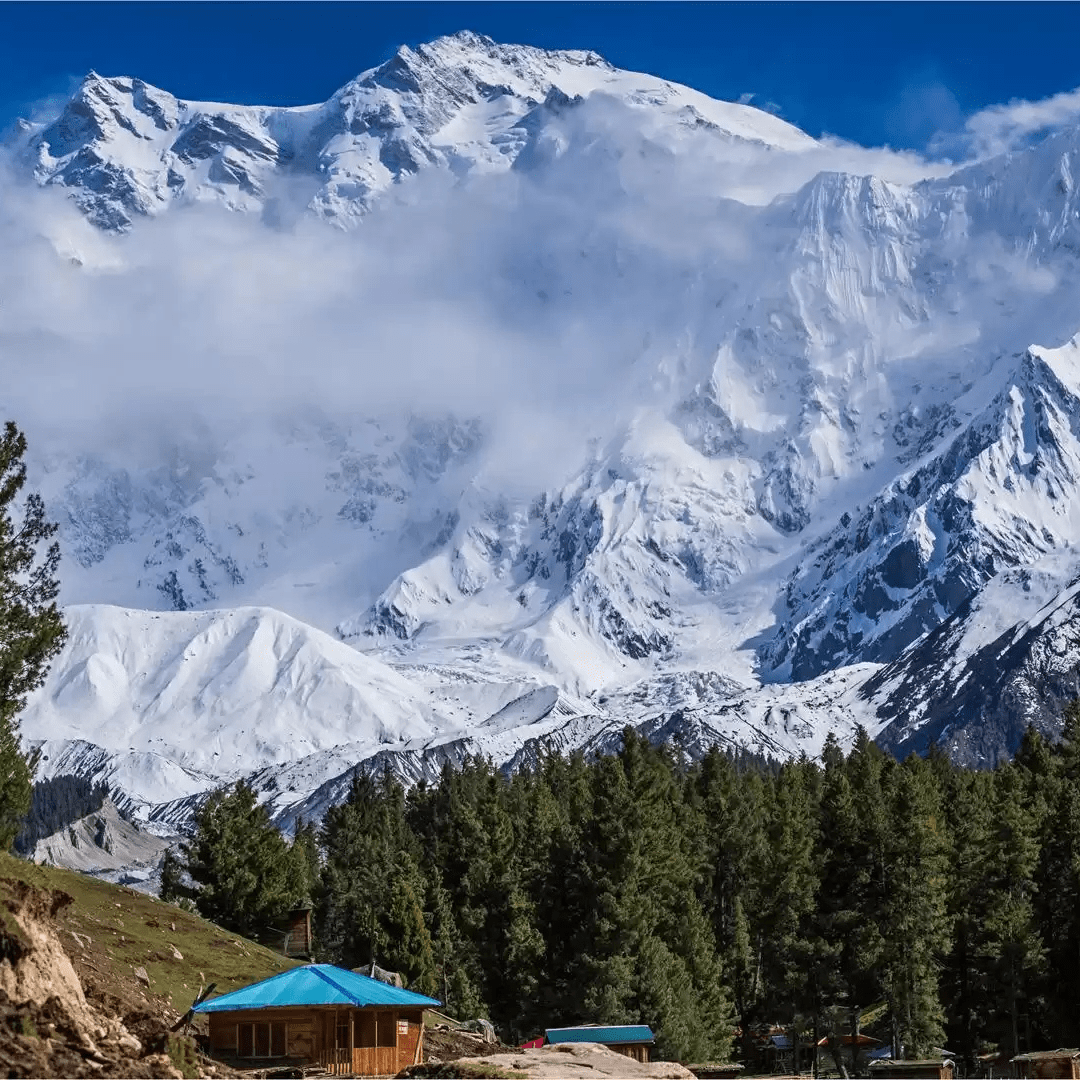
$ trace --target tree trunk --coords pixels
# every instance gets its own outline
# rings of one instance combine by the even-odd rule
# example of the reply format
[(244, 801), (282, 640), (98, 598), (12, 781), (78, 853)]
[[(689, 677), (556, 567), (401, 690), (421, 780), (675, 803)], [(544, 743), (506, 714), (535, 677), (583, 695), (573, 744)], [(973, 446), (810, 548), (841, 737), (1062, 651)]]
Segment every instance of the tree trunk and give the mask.
[(813, 1024), (813, 1060), (812, 1073), (815, 1080), (817, 1080), (818, 1074), (818, 1041), (820, 1037), (819, 1032), (818, 1013), (817, 1008), (815, 1008)]
[(855, 1076), (861, 1076), (863, 1072), (859, 1043), (860, 1035), (860, 1011), (858, 1007), (852, 1007), (850, 1015), (850, 1032), (852, 1040), (851, 1052), (852, 1072)]

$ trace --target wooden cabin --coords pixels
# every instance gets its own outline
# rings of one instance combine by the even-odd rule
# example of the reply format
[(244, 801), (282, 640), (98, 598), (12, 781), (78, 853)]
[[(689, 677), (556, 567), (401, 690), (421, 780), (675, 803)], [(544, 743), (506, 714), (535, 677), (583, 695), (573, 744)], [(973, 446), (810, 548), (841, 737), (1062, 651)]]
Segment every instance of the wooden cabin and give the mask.
[(587, 1025), (568, 1028), (548, 1029), (545, 1034), (548, 1044), (573, 1043), (596, 1043), (638, 1061), (646, 1063), (650, 1060), (650, 1051), (655, 1041), (651, 1029), (646, 1025), (627, 1025), (611, 1026)]
[(423, 1009), (441, 1004), (435, 1000), (331, 965), (309, 964), (201, 1003), (193, 1012), (208, 1015), (210, 1054), (218, 1059), (243, 1066), (284, 1064), (320, 1066), (333, 1075), (392, 1075), (423, 1060)]
[(891, 1059), (872, 1060), (869, 1064), (869, 1069), (872, 1080), (953, 1080), (955, 1073), (954, 1062), (948, 1058), (919, 1060)]
[(1011, 1059), (1017, 1068), (1017, 1075), (1028, 1080), (1080, 1080), (1080, 1049), (1059, 1049), (1051, 1051), (1039, 1051), (1022, 1054)]

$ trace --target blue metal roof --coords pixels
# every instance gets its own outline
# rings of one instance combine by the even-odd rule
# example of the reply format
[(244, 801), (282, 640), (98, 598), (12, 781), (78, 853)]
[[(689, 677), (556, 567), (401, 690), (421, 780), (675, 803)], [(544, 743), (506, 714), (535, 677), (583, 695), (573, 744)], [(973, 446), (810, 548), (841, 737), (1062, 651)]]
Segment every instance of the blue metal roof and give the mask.
[(552, 1044), (592, 1042), (607, 1045), (634, 1043), (654, 1043), (654, 1037), (649, 1025), (622, 1025), (620, 1026), (585, 1026), (557, 1029), (547, 1029), (546, 1034), (547, 1041)]
[(206, 1001), (195, 1008), (193, 1012), (202, 1013), (271, 1007), (334, 1005), (350, 1007), (382, 1006), (419, 1007), (441, 1005), (437, 1000), (390, 985), (333, 965), (311, 964), (292, 969), (262, 981)]

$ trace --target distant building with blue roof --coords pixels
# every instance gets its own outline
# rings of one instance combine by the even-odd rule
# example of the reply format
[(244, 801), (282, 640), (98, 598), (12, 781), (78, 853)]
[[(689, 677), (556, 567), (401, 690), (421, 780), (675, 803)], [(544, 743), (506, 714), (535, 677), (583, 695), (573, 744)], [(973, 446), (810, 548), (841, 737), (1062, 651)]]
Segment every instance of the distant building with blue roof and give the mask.
[(215, 1057), (240, 1061), (248, 1065), (274, 1061), (320, 1065), (330, 1072), (363, 1075), (391, 1075), (423, 1060), (423, 1008), (439, 1006), (439, 1001), (333, 965), (311, 963), (203, 1002), (192, 1011), (209, 1016), (210, 1050)]
[(648, 1062), (651, 1048), (655, 1041), (651, 1028), (646, 1025), (583, 1025), (573, 1027), (548, 1029), (545, 1034), (548, 1043), (554, 1045), (564, 1043), (597, 1043), (641, 1062)]

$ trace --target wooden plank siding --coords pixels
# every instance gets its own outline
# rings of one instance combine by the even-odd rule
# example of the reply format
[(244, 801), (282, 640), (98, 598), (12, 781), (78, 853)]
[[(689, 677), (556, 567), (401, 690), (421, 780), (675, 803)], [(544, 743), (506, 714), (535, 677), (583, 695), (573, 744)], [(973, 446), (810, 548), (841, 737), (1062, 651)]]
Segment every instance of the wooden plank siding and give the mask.
[(1016, 1062), (1018, 1066), (1018, 1075), (1029, 1080), (1080, 1080), (1080, 1058), (1066, 1054), (1053, 1054), (1048, 1052), (1026, 1061), (1023, 1056)]
[(305, 958), (311, 955), (312, 934), (311, 925), (311, 909), (297, 909), (289, 914), (288, 927), (281, 945), (282, 952), (288, 957)]
[(607, 1048), (622, 1055), (643, 1063), (649, 1063), (649, 1044), (607, 1044)]
[[(270, 1039), (245, 1039), (239, 1033), (242, 1025), (285, 1025), (285, 1058), (321, 1065), (334, 1075), (391, 1076), (422, 1060), (423, 1023), (421, 1010), (336, 1008), (332, 1006), (227, 1011), (208, 1014), (210, 1054), (249, 1063), (273, 1060), (266, 1052)], [(245, 1057), (240, 1057), (241, 1048), (246, 1048)], [(257, 1056), (251, 1056), (251, 1048), (256, 1048)]]

